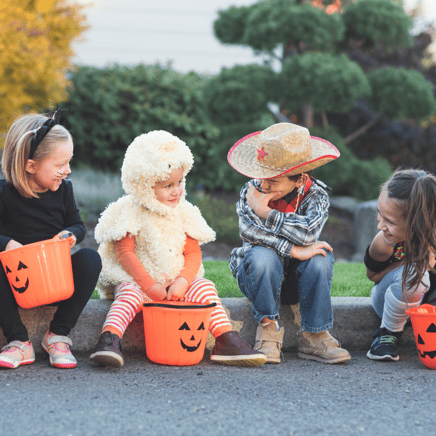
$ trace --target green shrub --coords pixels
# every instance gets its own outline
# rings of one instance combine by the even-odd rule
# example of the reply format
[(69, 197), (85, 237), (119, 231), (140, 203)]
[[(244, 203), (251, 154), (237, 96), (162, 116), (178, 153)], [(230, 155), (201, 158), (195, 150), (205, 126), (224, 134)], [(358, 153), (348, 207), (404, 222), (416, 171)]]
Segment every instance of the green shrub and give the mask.
[(216, 125), (225, 127), (229, 124), (239, 123), (256, 122), (263, 115), (268, 112), (267, 104), (272, 99), (277, 82), (277, 77), (275, 72), (267, 66), (252, 64), (250, 65), (237, 65), (231, 68), (222, 68), (220, 73), (210, 78), (204, 90), (205, 103), (208, 109), (210, 118)]
[(245, 30), (245, 24), (250, 11), (255, 5), (250, 6), (231, 6), (227, 9), (218, 11), (218, 17), (214, 22), (213, 26), (215, 35), (223, 44), (240, 44)]
[(140, 64), (132, 67), (116, 65), (104, 68), (84, 66), (71, 74), (70, 80), (72, 84), (68, 91), (68, 101), (65, 105), (65, 124), (72, 134), (75, 142), (75, 161), (82, 165), (102, 170), (119, 171), (127, 147), (137, 135), (153, 130), (166, 130), (185, 141), (194, 154), (195, 164), (190, 176), (193, 181), (200, 183), (214, 167), (208, 156), (220, 132), (210, 123), (204, 103), (202, 89), (206, 82), (204, 78), (195, 73), (181, 74), (168, 67), (162, 67), (158, 65), (148, 66)]
[(371, 96), (371, 89), (367, 78), (361, 67), (344, 54), (337, 56), (327, 53), (315, 52), (301, 55), (295, 55), (288, 58), (284, 61), (281, 75), (281, 92), (280, 101), (282, 106), (292, 113), (306, 103), (311, 105), (316, 114), (323, 110), (338, 113), (344, 113), (353, 108), (357, 99)]
[(241, 245), (239, 234), (238, 219), (235, 209), (235, 205), (229, 205), (223, 200), (215, 199), (208, 195), (189, 197), (189, 201), (198, 206), (201, 211), (203, 216), (207, 222), (216, 232), (216, 239), (223, 242), (234, 243)]
[(372, 71), (367, 75), (373, 91), (372, 99), (370, 101), (373, 109), (377, 112), (381, 112), (385, 116), (391, 119), (420, 118), (426, 117), (432, 114), (436, 108), (436, 104), (433, 92), (433, 84), (429, 81), (418, 71), (395, 67), (384, 67)]
[(387, 180), (392, 174), (392, 170), (387, 160), (378, 157), (371, 160), (364, 160), (357, 158), (347, 146), (342, 136), (332, 127), (325, 129), (315, 127), (311, 129), (311, 134), (329, 141), (338, 148), (341, 154), (339, 158), (320, 167), (314, 170), (314, 176), (320, 179), (332, 188), (332, 195), (348, 195), (362, 201), (372, 200), (378, 197), (381, 184)]
[(227, 163), (227, 155), (230, 149), (238, 140), (251, 133), (263, 130), (275, 122), (268, 108), (268, 102), (274, 99), (273, 93), (277, 92), (276, 74), (269, 67), (257, 65), (237, 65), (232, 68), (223, 68), (219, 74), (210, 78), (204, 92), (205, 102), (210, 118), (220, 131), (218, 138), (209, 153), (209, 158), (214, 165), (202, 183), (208, 190), (223, 189), (229, 191), (239, 192), (241, 188), (249, 179), (236, 171)]
[(413, 20), (404, 10), (401, 4), (392, 0), (359, 0), (346, 8), (344, 12), (343, 17), (349, 36), (357, 38), (360, 40), (364, 39), (365, 46), (369, 47), (381, 43), (385, 44), (388, 47), (396, 47), (404, 45), (411, 45), (411, 38), (409, 33)]
[(329, 15), (315, 7), (302, 2), (295, 4), (288, 0), (266, 0), (253, 5), (249, 11), (242, 40), (242, 43), (260, 51), (272, 51), (281, 44), (297, 45), (303, 40), (306, 47), (311, 50), (334, 50), (337, 43), (343, 39), (345, 28), (341, 16), (335, 14)]

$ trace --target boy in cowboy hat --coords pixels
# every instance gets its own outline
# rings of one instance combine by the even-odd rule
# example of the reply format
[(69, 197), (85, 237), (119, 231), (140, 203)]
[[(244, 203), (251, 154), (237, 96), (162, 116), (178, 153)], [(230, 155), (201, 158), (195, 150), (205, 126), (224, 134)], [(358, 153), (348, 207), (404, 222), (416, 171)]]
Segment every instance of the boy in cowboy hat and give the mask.
[(230, 267), (242, 292), (253, 304), (253, 314), (259, 325), (257, 329), (254, 349), (261, 351), (267, 355), (267, 363), (280, 363), (284, 329), (278, 325), (279, 309), (280, 304), (294, 304), (300, 301), (301, 329), (298, 333), (299, 342), (298, 357), (326, 363), (337, 363), (350, 360), (350, 354), (327, 332), (333, 325), (332, 307), (330, 293), (334, 259), (331, 246), (327, 242), (317, 241), (328, 216), (329, 201), (327, 193), (321, 186), (327, 187), (311, 176), (312, 170), (339, 157), (339, 151), (328, 141), (311, 136), (306, 128), (290, 123), (279, 123), (244, 137), (231, 148), (228, 154), (228, 160), (231, 166), (242, 174), (253, 179), (242, 188), (239, 201), (236, 206), (239, 217), (239, 228), (243, 246), (233, 250), (230, 256)]

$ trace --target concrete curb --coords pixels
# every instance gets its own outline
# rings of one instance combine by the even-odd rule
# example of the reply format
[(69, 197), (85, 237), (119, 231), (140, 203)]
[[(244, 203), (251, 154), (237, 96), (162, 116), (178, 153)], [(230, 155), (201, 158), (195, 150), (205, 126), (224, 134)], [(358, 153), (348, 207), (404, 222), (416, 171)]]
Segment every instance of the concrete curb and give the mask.
[[(330, 330), (333, 336), (338, 339), (343, 347), (349, 350), (367, 350), (371, 343), (371, 335), (380, 326), (380, 320), (373, 310), (368, 297), (332, 297), (334, 316), (334, 327)], [(90, 300), (81, 315), (76, 326), (70, 335), (73, 342), (75, 351), (88, 352), (93, 348), (97, 341), (106, 315), (111, 304), (111, 300)], [(223, 298), (222, 302), (232, 322), (233, 326), (249, 344), (253, 344), (257, 325), (252, 315), (250, 302), (245, 298)], [(37, 354), (42, 352), (40, 342), (48, 327), (56, 307), (45, 306), (32, 309), (20, 309), (22, 320), (28, 330)], [(284, 349), (292, 350), (297, 348), (297, 333), (301, 319), (298, 305), (293, 306), (282, 306), (280, 310), (280, 323), (285, 327), (284, 344)], [(140, 313), (130, 325), (123, 340), (124, 349), (127, 353), (132, 352), (143, 352), (145, 348), (142, 313)], [(407, 327), (404, 332), (400, 345), (401, 348), (415, 348), (415, 342), (412, 327)], [(209, 334), (207, 349), (212, 349), (214, 341), (213, 337)], [(0, 348), (6, 344), (4, 336), (0, 333)]]

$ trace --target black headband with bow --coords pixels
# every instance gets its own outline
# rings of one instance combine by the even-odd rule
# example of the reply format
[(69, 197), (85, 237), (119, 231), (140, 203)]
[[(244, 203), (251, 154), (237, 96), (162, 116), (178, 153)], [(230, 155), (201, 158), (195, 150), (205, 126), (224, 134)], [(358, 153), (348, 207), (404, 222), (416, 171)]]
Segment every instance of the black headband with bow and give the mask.
[(29, 159), (33, 159), (32, 158), (38, 146), (53, 127), (59, 123), (60, 118), (62, 109), (57, 109), (54, 113), (52, 118), (47, 120), (44, 124), (34, 131), (34, 136), (31, 141), (30, 151), (29, 155)]

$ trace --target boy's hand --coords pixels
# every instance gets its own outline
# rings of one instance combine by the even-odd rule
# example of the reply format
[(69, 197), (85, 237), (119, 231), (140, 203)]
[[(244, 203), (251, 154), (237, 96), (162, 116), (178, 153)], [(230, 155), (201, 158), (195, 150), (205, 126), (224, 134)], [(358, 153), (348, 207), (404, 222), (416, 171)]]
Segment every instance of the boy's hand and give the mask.
[(246, 195), (247, 203), (253, 210), (256, 215), (265, 221), (267, 218), (269, 213), (272, 209), (267, 206), (272, 197), (277, 195), (277, 192), (266, 194), (260, 192), (250, 183), (248, 187), (248, 190)]
[(23, 245), (20, 243), (12, 239), (11, 239), (6, 246), (5, 251), (11, 250), (22, 247)]
[(175, 279), (175, 280), (173, 284), (169, 287), (167, 297), (166, 299), (170, 301), (179, 301), (183, 300), (186, 292), (188, 288), (189, 284), (188, 280), (185, 278), (180, 276)]
[(313, 244), (308, 246), (300, 246), (294, 245), (291, 251), (291, 257), (300, 260), (306, 260), (311, 258), (319, 254), (326, 257), (326, 250), (332, 253), (333, 249), (327, 242), (322, 241), (318, 241)]
[(164, 283), (155, 283), (152, 287), (147, 290), (146, 294), (154, 301), (161, 301), (167, 298), (167, 288), (173, 284), (175, 280), (170, 280)]

